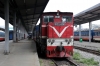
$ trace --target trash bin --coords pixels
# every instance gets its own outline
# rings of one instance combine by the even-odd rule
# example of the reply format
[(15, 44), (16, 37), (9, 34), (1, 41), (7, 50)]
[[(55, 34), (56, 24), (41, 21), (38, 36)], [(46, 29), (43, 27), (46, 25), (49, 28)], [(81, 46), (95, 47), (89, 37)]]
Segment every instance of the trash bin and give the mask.
[(83, 41), (81, 37), (79, 41), (82, 42)]

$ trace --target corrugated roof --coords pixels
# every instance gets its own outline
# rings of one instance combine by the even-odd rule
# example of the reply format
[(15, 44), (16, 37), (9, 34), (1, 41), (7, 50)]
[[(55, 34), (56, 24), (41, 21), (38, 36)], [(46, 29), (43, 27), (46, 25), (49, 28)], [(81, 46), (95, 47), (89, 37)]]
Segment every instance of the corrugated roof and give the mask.
[[(15, 10), (17, 13), (17, 18), (20, 18), (23, 25), (26, 29), (27, 31), (31, 31), (33, 27), (34, 23), (35, 25), (39, 19), (39, 18), (43, 12), (49, 0), (9, 0), (9, 5), (10, 11), (9, 15), (10, 13), (10, 23), (13, 24), (13, 15)], [(4, 20), (4, 8), (5, 0), (0, 0), (0, 18), (1, 16)]]
[(79, 13), (74, 16), (74, 23), (78, 25), (81, 24), (93, 21), (98, 20), (100, 19), (100, 3), (90, 8)]

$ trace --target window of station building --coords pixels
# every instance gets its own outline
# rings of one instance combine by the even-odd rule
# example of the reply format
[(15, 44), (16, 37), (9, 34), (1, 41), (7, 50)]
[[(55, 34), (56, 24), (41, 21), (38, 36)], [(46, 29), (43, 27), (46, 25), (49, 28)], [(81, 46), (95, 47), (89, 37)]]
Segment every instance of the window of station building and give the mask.
[(44, 16), (43, 18), (45, 23), (52, 22), (54, 22), (54, 16)]
[(72, 22), (72, 16), (63, 16), (62, 18), (62, 22)]

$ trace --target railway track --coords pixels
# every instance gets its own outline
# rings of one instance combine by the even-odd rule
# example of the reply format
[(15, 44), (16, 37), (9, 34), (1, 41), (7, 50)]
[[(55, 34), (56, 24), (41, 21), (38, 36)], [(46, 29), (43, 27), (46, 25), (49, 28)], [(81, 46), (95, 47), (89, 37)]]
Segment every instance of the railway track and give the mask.
[(74, 46), (74, 48), (79, 50), (83, 51), (94, 54), (98, 56), (100, 56), (100, 51), (98, 50), (99, 51), (90, 49), (84, 48), (82, 47)]
[(52, 60), (56, 66), (80, 66), (78, 65), (74, 62), (72, 60), (66, 59), (52, 59)]

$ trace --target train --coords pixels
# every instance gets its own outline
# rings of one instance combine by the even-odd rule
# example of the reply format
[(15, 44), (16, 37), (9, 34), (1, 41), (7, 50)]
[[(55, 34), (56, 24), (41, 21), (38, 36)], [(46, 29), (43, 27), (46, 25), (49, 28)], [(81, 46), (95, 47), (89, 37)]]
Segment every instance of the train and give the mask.
[[(0, 41), (4, 41), (5, 39), (5, 32), (0, 30)], [(13, 30), (10, 30), (9, 33), (9, 40), (13, 40)]]
[[(95, 30), (91, 30), (91, 38), (90, 38), (92, 42), (97, 41), (95, 42), (100, 42), (100, 29), (93, 29)], [(85, 41), (89, 41), (89, 30), (82, 30), (81, 33), (81, 38)], [(74, 31), (74, 40), (79, 40), (79, 31)]]
[(39, 47), (37, 47), (40, 53), (49, 58), (67, 58), (72, 56), (73, 54), (73, 38), (74, 40), (73, 34), (74, 36), (73, 32), (73, 28), (74, 20), (73, 13), (71, 12), (60, 12), (59, 10), (56, 12), (46, 12), (42, 13), (42, 16), (40, 18), (40, 24), (35, 26), (33, 32), (33, 38), (36, 43), (36, 45)]

